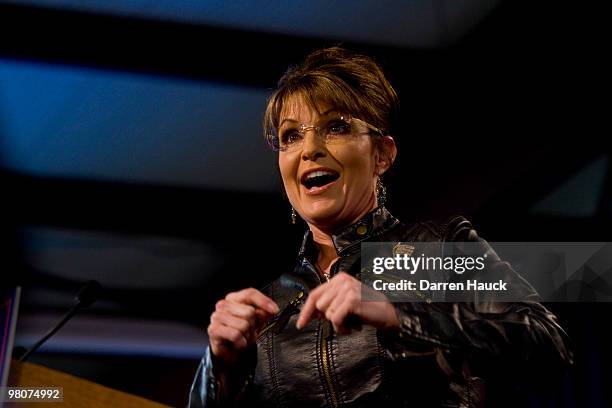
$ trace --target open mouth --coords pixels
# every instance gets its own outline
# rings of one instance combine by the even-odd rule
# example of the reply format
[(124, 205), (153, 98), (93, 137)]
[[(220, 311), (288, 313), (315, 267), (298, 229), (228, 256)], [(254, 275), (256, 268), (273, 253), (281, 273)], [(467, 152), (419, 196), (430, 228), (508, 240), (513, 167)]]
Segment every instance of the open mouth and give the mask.
[(338, 172), (328, 169), (323, 169), (310, 172), (306, 174), (302, 177), (302, 184), (309, 190), (316, 187), (322, 187), (331, 183), (337, 180), (341, 176)]

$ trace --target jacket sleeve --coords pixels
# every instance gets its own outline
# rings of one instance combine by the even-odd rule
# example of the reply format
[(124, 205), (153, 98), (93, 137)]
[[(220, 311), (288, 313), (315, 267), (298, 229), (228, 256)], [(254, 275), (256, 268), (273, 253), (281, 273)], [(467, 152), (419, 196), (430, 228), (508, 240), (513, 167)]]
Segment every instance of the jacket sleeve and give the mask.
[(483, 299), (474, 302), (448, 303), (407, 302), (394, 304), (400, 325), (399, 329), (388, 335), (388, 348), (393, 359), (400, 359), (404, 352), (414, 347), (416, 343), (433, 347), (443, 356), (438, 362), (447, 373), (465, 370), (466, 360), (476, 369), (499, 372), (511, 372), (513, 368), (529, 368), (530, 374), (535, 374), (541, 368), (549, 372), (572, 363), (572, 355), (568, 345), (568, 337), (553, 314), (537, 301), (539, 297), (533, 288), (516, 273), (508, 263), (501, 260), (487, 242), (478, 236), (467, 220), (461, 217), (460, 222), (443, 234), (442, 238), (479, 243), (488, 255), (486, 273), (494, 276), (521, 288), (524, 295), (520, 302), (506, 303)]
[(210, 347), (207, 347), (206, 351), (197, 369), (191, 389), (189, 397), (188, 408), (206, 408), (234, 406), (240, 406), (240, 402), (246, 397), (252, 387), (254, 375), (254, 357), (256, 362), (256, 353), (255, 349), (247, 351), (245, 360), (238, 366), (231, 370), (230, 377), (226, 378), (222, 378), (216, 374), (214, 362)]

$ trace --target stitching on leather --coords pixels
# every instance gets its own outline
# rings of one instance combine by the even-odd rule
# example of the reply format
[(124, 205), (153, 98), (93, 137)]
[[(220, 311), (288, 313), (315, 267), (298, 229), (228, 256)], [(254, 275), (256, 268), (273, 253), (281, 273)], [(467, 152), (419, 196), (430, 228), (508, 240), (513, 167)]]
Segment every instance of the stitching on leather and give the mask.
[(435, 229), (430, 223), (424, 222), (418, 222), (421, 227), (421, 228), (414, 237), (418, 237), (422, 231), (426, 229), (436, 237), (436, 239), (441, 239), (442, 235), (441, 235), (439, 230)]
[(430, 343), (434, 343), (438, 345), (442, 346), (446, 348), (454, 348), (450, 345), (446, 344), (439, 340), (432, 337), (423, 335), (418, 333), (413, 330), (402, 321), (400, 319), (400, 325), (402, 330), (408, 333), (408, 335), (413, 337), (417, 339), (423, 340)]
[(280, 388), (278, 384), (277, 371), (276, 362), (274, 356), (274, 349), (273, 334), (271, 331), (266, 334), (267, 339), (266, 346), (268, 357), (269, 370), (270, 374), (273, 392), (273, 396), (278, 407), (282, 407), (281, 403), (282, 399), (280, 393)]
[(377, 356), (377, 360), (380, 372), (381, 378), (381, 384), (386, 384), (386, 372), (384, 360), (385, 353), (381, 344), (382, 340), (381, 339), (382, 334), (377, 328), (376, 333), (376, 340)]

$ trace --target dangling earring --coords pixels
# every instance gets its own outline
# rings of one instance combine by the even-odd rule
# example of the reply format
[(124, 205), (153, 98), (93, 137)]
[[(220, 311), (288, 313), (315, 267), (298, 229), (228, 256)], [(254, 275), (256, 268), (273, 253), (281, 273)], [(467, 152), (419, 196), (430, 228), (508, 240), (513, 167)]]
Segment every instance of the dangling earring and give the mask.
[(297, 218), (297, 214), (294, 208), (291, 205), (291, 214), (290, 212), (291, 218), (291, 223), (295, 225), (296, 223)]
[(377, 203), (379, 207), (382, 207), (385, 203), (387, 198), (386, 195), (386, 188), (383, 184), (381, 180), (381, 177), (378, 177), (376, 184), (377, 196)]

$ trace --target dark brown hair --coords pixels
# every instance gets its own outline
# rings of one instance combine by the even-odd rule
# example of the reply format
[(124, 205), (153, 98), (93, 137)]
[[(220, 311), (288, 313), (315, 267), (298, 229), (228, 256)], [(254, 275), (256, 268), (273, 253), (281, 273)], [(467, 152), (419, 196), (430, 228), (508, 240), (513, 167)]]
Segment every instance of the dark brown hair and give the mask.
[(264, 135), (267, 137), (277, 131), (282, 110), (289, 98), (297, 94), (301, 95), (312, 108), (320, 112), (318, 104), (324, 103), (353, 116), (365, 121), (389, 134), (392, 128), (391, 123), (399, 108), (399, 100), (395, 91), (385, 77), (381, 68), (372, 58), (338, 47), (334, 47), (314, 51), (299, 65), (289, 68), (279, 81), (277, 88), (269, 98), (264, 118)]

